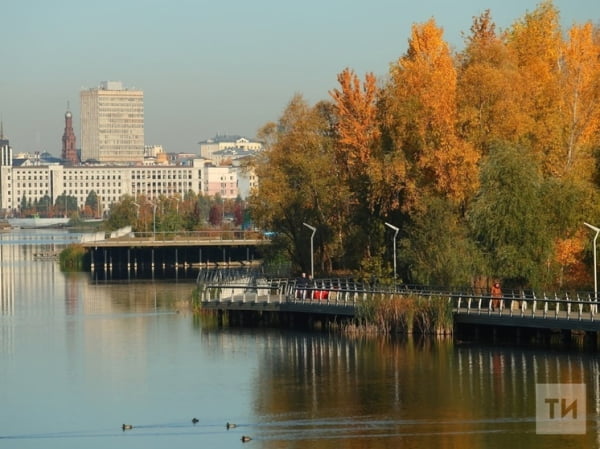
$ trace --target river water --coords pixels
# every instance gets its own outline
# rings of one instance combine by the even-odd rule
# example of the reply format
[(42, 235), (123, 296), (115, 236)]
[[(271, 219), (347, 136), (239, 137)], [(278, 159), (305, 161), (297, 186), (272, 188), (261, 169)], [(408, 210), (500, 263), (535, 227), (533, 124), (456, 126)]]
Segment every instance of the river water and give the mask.
[[(210, 320), (192, 314), (187, 306), (195, 284), (188, 280), (166, 281), (133, 279), (126, 281), (95, 280), (89, 273), (62, 274), (55, 259), (44, 257), (68, 244), (72, 235), (61, 231), (14, 231), (0, 234), (0, 448), (234, 448), (244, 444), (256, 448), (470, 448), (560, 448), (599, 447), (600, 388), (598, 358), (590, 352), (483, 345), (449, 340), (411, 339), (396, 341), (346, 339), (336, 335), (262, 329), (220, 329)], [(579, 406), (579, 419), (584, 416), (585, 435), (536, 433), (536, 384), (584, 383), (586, 407)], [(253, 438), (249, 443), (241, 443), (242, 434)], [(123, 431), (122, 424), (131, 424), (133, 429)], [(228, 430), (226, 422), (238, 425)]]

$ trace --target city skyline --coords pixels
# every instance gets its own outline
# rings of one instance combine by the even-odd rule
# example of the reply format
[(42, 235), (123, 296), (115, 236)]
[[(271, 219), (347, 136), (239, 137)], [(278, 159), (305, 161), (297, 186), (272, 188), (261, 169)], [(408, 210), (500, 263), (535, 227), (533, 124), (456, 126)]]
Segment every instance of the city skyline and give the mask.
[[(95, 87), (105, 80), (121, 81), (127, 88), (145, 91), (145, 145), (162, 145), (168, 152), (198, 152), (199, 142), (220, 134), (235, 134), (253, 139), (261, 125), (277, 120), (294, 93), (300, 93), (311, 103), (330, 98), (327, 92), (337, 87), (336, 76), (347, 66), (361, 76), (371, 71), (380, 79), (385, 78), (390, 65), (405, 53), (412, 23), (421, 23), (433, 17), (444, 30), (444, 39), (457, 51), (463, 47), (462, 33), (468, 33), (473, 18), (489, 8), (499, 30), (505, 29), (541, 2), (530, 0), (504, 0), (447, 2), (440, 0), (411, 3), (401, 1), (379, 0), (366, 4), (334, 0), (319, 3), (309, 0), (298, 5), (272, 1), (215, 3), (204, 1), (177, 0), (168, 4), (154, 1), (107, 1), (95, 6), (58, 0), (50, 3), (33, 0), (25, 2), (14, 2), (3, 8), (4, 38), (1, 53), (4, 69), (0, 89), (0, 114), (5, 135), (16, 152), (44, 151), (60, 156), (65, 112), (69, 103), (77, 142), (81, 146), (79, 93), (83, 90)], [(600, 22), (600, 2), (555, 0), (554, 4), (560, 11), (562, 28), (566, 29), (574, 23)]]

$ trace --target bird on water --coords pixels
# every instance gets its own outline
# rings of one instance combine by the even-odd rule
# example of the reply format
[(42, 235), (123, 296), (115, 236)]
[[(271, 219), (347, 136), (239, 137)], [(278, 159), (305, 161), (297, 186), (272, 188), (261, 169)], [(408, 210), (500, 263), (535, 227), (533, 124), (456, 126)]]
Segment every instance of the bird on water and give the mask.
[(198, 419), (194, 417), (192, 420), (192, 423), (195, 424), (199, 422), (199, 419)]
[(252, 440), (253, 439), (249, 436), (247, 436), (245, 435), (241, 437), (241, 441), (244, 442), (248, 442)]
[(129, 430), (133, 429), (133, 425), (129, 424), (123, 424), (122, 426), (122, 430), (125, 431), (125, 430)]
[(226, 424), (226, 428), (229, 429), (236, 428), (237, 426), (238, 425), (233, 423), (227, 422)]

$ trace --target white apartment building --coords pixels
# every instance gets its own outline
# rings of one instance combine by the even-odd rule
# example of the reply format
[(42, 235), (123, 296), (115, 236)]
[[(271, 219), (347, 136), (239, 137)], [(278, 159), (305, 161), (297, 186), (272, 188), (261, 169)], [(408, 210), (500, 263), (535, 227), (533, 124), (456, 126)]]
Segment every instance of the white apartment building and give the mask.
[(101, 83), (99, 87), (81, 91), (80, 95), (81, 103), (81, 161), (93, 160), (103, 163), (142, 163), (144, 158), (144, 113), (143, 92), (138, 90), (129, 90), (124, 88), (121, 82), (107, 81)]
[(76, 198), (79, 210), (83, 208), (90, 192), (94, 191), (99, 198), (103, 213), (107, 212), (112, 204), (119, 201), (126, 194), (136, 197), (140, 195), (153, 199), (162, 195), (166, 196), (183, 195), (190, 191), (199, 194), (213, 196), (218, 193), (222, 198), (234, 199), (240, 196), (245, 199), (252, 188), (258, 184), (254, 174), (243, 173), (237, 166), (219, 167), (213, 166), (203, 159), (194, 159), (188, 165), (118, 166), (110, 165), (82, 166), (45, 165), (11, 166), (11, 147), (0, 148), (0, 214), (9, 216), (20, 211), (23, 200), (33, 203), (47, 196), (53, 205), (62, 194)]
[(8, 215), (20, 211), (23, 198), (32, 202), (39, 201), (47, 195), (54, 205), (56, 198), (64, 194), (76, 198), (79, 210), (83, 208), (90, 192), (94, 191), (100, 200), (102, 212), (108, 211), (113, 203), (118, 202), (125, 193), (134, 196), (143, 195), (151, 199), (161, 196), (183, 195), (190, 191), (204, 194), (204, 179), (212, 167), (207, 166), (204, 160), (197, 159), (187, 166), (77, 166), (47, 165), (14, 167), (10, 165), (0, 165), (0, 211)]

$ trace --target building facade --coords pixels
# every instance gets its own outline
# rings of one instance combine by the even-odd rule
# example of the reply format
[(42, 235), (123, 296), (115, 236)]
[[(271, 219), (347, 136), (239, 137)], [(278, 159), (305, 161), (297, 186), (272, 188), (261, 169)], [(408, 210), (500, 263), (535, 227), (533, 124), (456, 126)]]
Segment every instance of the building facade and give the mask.
[(81, 161), (87, 161), (92, 160), (104, 163), (143, 163), (144, 155), (144, 113), (143, 92), (138, 90), (129, 90), (124, 88), (121, 82), (106, 81), (101, 83), (99, 87), (83, 91), (80, 95), (81, 103)]
[(206, 176), (204, 182), (204, 193), (209, 196), (214, 196), (218, 194), (221, 198), (228, 199), (234, 199), (239, 195), (238, 186), (237, 171), (234, 167), (228, 166), (212, 166), (206, 172)]
[(20, 212), (23, 205), (38, 202), (47, 196), (52, 204), (56, 204), (56, 199), (64, 194), (76, 198), (78, 209), (82, 210), (91, 191), (95, 192), (99, 200), (101, 209), (98, 213), (106, 213), (112, 204), (117, 202), (126, 194), (136, 197), (142, 195), (151, 200), (163, 195), (168, 197), (178, 195), (182, 196), (191, 191), (197, 194), (213, 196), (218, 193), (221, 197), (235, 199), (241, 194), (238, 185), (238, 169), (234, 167), (214, 167), (202, 159), (195, 159), (187, 165), (125, 166), (104, 165), (96, 166), (32, 165), (12, 166), (10, 162), (11, 158), (11, 150), (8, 145), (0, 149), (0, 209), (2, 216), (11, 216)]

